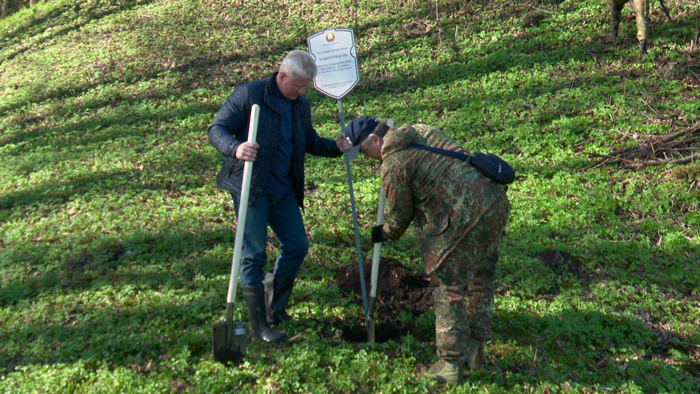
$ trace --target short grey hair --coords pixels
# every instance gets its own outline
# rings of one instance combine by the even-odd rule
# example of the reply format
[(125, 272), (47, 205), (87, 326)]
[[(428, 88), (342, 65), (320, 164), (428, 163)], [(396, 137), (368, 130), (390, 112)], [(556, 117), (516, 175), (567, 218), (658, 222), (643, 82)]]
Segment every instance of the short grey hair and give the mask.
[(287, 54), (280, 65), (279, 72), (283, 72), (293, 80), (300, 78), (313, 79), (316, 77), (318, 70), (315, 62), (313, 56), (307, 52), (300, 50), (294, 50)]

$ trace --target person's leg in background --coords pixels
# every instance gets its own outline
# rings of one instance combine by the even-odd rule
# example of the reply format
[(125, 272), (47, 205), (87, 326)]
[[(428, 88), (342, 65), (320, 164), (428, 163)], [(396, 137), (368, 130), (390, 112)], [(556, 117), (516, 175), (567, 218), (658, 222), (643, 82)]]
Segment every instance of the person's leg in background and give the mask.
[(640, 55), (647, 53), (647, 48), (650, 32), (650, 24), (649, 4), (648, 0), (633, 0), (636, 17), (637, 37), (639, 43)]

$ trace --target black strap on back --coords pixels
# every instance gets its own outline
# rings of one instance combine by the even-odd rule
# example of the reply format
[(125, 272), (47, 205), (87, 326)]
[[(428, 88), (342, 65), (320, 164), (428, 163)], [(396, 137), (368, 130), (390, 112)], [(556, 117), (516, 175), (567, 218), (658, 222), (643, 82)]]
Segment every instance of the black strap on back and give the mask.
[(468, 162), (470, 156), (462, 153), (440, 148), (430, 146), (416, 143), (414, 143), (409, 146), (412, 147), (429, 151), (439, 154), (452, 157), (460, 160), (466, 162)]

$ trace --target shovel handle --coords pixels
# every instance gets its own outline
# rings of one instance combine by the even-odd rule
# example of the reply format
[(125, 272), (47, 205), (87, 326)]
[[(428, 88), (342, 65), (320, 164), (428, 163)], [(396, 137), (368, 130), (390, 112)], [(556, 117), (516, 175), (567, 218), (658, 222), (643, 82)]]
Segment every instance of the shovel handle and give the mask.
[[(377, 291), (377, 285), (379, 265), (380, 261), (381, 243), (375, 243), (374, 245), (371, 274), (371, 281), (370, 298), (375, 298)], [(380, 185), (380, 190), (376, 225), (382, 225), (384, 220), (384, 210), (386, 197), (386, 193), (384, 187)], [(391, 117), (387, 119), (387, 125), (392, 128), (394, 127), (394, 121)], [(374, 310), (370, 310), (370, 315)]]
[[(374, 245), (371, 274), (371, 286), (370, 290), (369, 305), (366, 318), (368, 322), (368, 341), (371, 346), (374, 346), (375, 342), (375, 327), (374, 310), (376, 306), (376, 301), (378, 274), (380, 261), (380, 255), (382, 243), (374, 243)], [(386, 198), (386, 192), (383, 186), (380, 185), (380, 191), (378, 204), (377, 221), (377, 225), (383, 225), (384, 217), (384, 210)], [(391, 118), (387, 118), (387, 125), (392, 128), (394, 127), (394, 120)]]
[[(370, 297), (372, 298), (376, 297), (377, 289), (378, 274), (380, 259), (380, 255), (382, 243), (380, 242), (374, 244), (372, 264), (371, 277), (371, 286)], [(380, 186), (379, 202), (378, 206), (377, 221), (376, 225), (382, 225), (384, 220), (384, 209), (386, 197), (386, 193), (383, 186)]]
[[(227, 304), (233, 304), (235, 301), (238, 278), (238, 274), (240, 266), (244, 231), (245, 227), (248, 204), (253, 162), (251, 161), (246, 161), (244, 167), (238, 217), (238, 222), (235, 239), (233, 260), (227, 298)], [(256, 104), (252, 105), (250, 119), (248, 137), (248, 142), (256, 143), (260, 107)]]

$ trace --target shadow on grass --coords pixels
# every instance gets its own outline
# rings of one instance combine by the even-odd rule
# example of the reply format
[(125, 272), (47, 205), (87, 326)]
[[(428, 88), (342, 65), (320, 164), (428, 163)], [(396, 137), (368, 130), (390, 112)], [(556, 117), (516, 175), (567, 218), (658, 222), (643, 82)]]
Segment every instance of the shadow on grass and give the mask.
[[(418, 74), (397, 75), (388, 85), (378, 84), (370, 78), (359, 85), (355, 94), (370, 94), (379, 90), (411, 90), (416, 88), (450, 83), (456, 80), (467, 79), (484, 73), (507, 70), (513, 68), (526, 68), (534, 64), (554, 64), (586, 56), (583, 50), (574, 45), (564, 45), (553, 38), (538, 38), (544, 42), (530, 53), (513, 53), (512, 48), (516, 47), (516, 39), (510, 38), (495, 42), (480, 49), (477, 56), (468, 58), (455, 54), (455, 61), (448, 64), (440, 63), (422, 68)], [(227, 64), (233, 63), (245, 65), (254, 59), (276, 53), (281, 57), (285, 52), (296, 47), (298, 43), (296, 38), (292, 37), (285, 40), (275, 41), (273, 46), (261, 47), (246, 55), (236, 54), (220, 57), (201, 57), (189, 60), (174, 68), (164, 66), (142, 72), (136, 79), (132, 78), (132, 82), (163, 78), (161, 72), (173, 73), (183, 80), (183, 86), (188, 86), (203, 78), (207, 78), (207, 70)], [(30, 100), (1, 108), (0, 112), (9, 112), (29, 104), (41, 103), (49, 99), (76, 97), (98, 86), (112, 84), (124, 78), (113, 73), (92, 84), (52, 89), (38, 92)], [(173, 57), (169, 48), (179, 45), (179, 38), (171, 37), (159, 37), (158, 40), (143, 40), (149, 47), (138, 49), (149, 56), (155, 56), (163, 59)], [(410, 16), (408, 20), (419, 19), (430, 13), (431, 7), (428, 3), (401, 15), (385, 17), (382, 23), (401, 26), (405, 16)], [(381, 47), (386, 47), (385, 51), (389, 51), (407, 38), (403, 36), (395, 35)], [(409, 34), (408, 41), (430, 37), (431, 33), (420, 32)], [(357, 30), (362, 33), (371, 27), (377, 26), (375, 22), (368, 22)], [(20, 134), (10, 140), (11, 144), (26, 140)], [(109, 106), (109, 101), (101, 104), (97, 103), (90, 106)], [(91, 109), (85, 107), (74, 109), (78, 112)], [(360, 53), (360, 58), (370, 55)], [(174, 57), (173, 62), (181, 63)], [(552, 48), (557, 48), (553, 55)], [(274, 71), (269, 69), (268, 74)]]
[[(98, 290), (103, 286), (129, 283), (153, 289), (175, 282), (187, 287), (197, 273), (207, 276), (230, 273), (230, 262), (215, 261), (203, 255), (215, 246), (222, 244), (232, 246), (235, 233), (230, 231), (178, 232), (147, 233), (135, 231), (125, 241), (115, 237), (107, 236), (91, 239), (94, 247), (70, 255), (60, 262), (59, 269), (53, 269), (38, 275), (28, 276), (21, 282), (11, 282), (0, 288), (0, 306), (9, 306), (21, 301), (30, 301), (46, 293), (91, 290)], [(24, 266), (28, 270), (40, 268), (45, 265), (43, 256), (50, 252), (53, 246), (35, 246), (31, 248), (6, 249), (3, 253), (2, 265), (6, 267)], [(139, 272), (139, 266), (148, 267), (149, 274), (131, 273), (129, 271)]]
[[(181, 195), (183, 191), (193, 188), (199, 188), (214, 181), (195, 173), (183, 171), (183, 167), (187, 167), (193, 163), (209, 163), (213, 161), (211, 156), (199, 153), (190, 152), (185, 163), (175, 162), (155, 166), (141, 170), (102, 172), (70, 177), (60, 181), (51, 181), (37, 184), (21, 191), (3, 193), (0, 197), (0, 210), (13, 210), (21, 207), (34, 206), (45, 204), (64, 204), (77, 196), (95, 196), (107, 193), (115, 193), (133, 192), (137, 194), (146, 190), (161, 191), (165, 197), (176, 197)], [(215, 174), (215, 170), (211, 170), (212, 178)], [(153, 173), (161, 175), (154, 178)], [(159, 181), (159, 178), (168, 179)]]
[[(168, 358), (175, 347), (182, 346), (180, 339), (194, 326), (198, 328), (205, 328), (210, 319), (203, 320), (199, 313), (213, 310), (218, 302), (214, 300), (179, 305), (171, 302), (159, 303), (137, 307), (123, 307), (116, 299), (112, 306), (98, 309), (82, 308), (79, 303), (67, 312), (63, 323), (24, 325), (3, 335), (4, 354), (0, 362), (5, 373), (12, 372), (16, 366), (41, 364), (70, 363), (80, 360), (86, 363), (117, 365), (144, 364), (150, 360), (159, 362)], [(190, 340), (188, 344), (192, 356), (201, 356), (210, 350), (208, 332), (204, 331), (196, 336), (195, 341)], [(17, 347), (17, 340), (22, 342), (21, 351)]]
[[(30, 18), (29, 25), (11, 32), (3, 32), (0, 37), (4, 36), (8, 41), (17, 38), (27, 41), (29, 37), (35, 37), (41, 35), (40, 38), (33, 41), (31, 45), (26, 45), (15, 51), (5, 56), (2, 62), (7, 62), (35, 47), (39, 47), (43, 44), (57, 37), (63, 36), (75, 31), (88, 24), (106, 17), (117, 12), (128, 11), (146, 3), (148, 1), (131, 0), (119, 1), (120, 4), (116, 7), (98, 10), (99, 2), (93, 3), (88, 7), (82, 8), (80, 3), (65, 4), (59, 7), (54, 8), (48, 13), (41, 13), (35, 12)], [(46, 25), (50, 22), (55, 23), (56, 20), (63, 19), (63, 17), (69, 18), (72, 17), (80, 21), (63, 28), (55, 29), (51, 29), (51, 33), (40, 35), (46, 30)], [(81, 11), (83, 15), (78, 15)]]
[[(223, 243), (232, 246), (234, 234), (228, 231), (202, 232), (198, 233), (165, 231), (161, 233), (132, 233), (126, 241), (111, 239), (102, 241), (103, 248), (86, 251), (65, 261), (62, 270), (48, 274), (36, 281), (4, 287), (0, 293), (3, 306), (35, 304), (38, 297), (49, 294), (76, 295), (74, 302), (58, 302), (53, 308), (64, 308), (50, 317), (51, 323), (43, 324), (41, 318), (4, 330), (0, 344), (0, 364), (6, 374), (23, 365), (82, 361), (97, 368), (104, 362), (113, 365), (145, 365), (150, 359), (161, 363), (180, 349), (188, 348), (191, 357), (209, 357), (209, 333), (212, 317), (223, 314), (226, 279), (215, 289), (204, 289), (195, 283), (196, 277), (210, 278), (229, 275), (230, 261), (201, 256), (214, 246)], [(482, 379), (511, 380), (514, 373), (522, 381), (534, 384), (543, 380), (606, 387), (633, 381), (650, 392), (672, 389), (680, 390), (697, 387), (698, 381), (691, 376), (698, 370), (697, 360), (689, 358), (674, 367), (662, 361), (672, 350), (689, 356), (694, 347), (659, 339), (662, 332), (654, 330), (641, 319), (577, 309), (573, 306), (569, 310), (543, 316), (530, 315), (524, 312), (498, 312), (494, 329), (496, 341), (489, 349), (496, 366), (487, 369), (495, 374)], [(177, 296), (135, 301), (138, 292), (203, 292), (192, 300), (182, 303)], [(531, 359), (516, 356), (509, 343), (538, 350)], [(301, 290), (294, 295), (294, 302), (315, 300), (314, 293)], [(101, 298), (102, 307), (87, 307), (84, 303), (85, 296)], [(646, 283), (643, 278), (636, 281), (641, 287), (653, 284), (651, 277)], [(555, 272), (573, 268), (551, 266)], [(21, 259), (5, 264), (24, 264)], [(330, 264), (321, 260), (316, 264)]]
[[(22, 148), (36, 150), (46, 146), (52, 146), (59, 149), (70, 147), (70, 142), (55, 145), (46, 137), (50, 134), (62, 135), (77, 130), (84, 130), (88, 135), (95, 130), (108, 128), (116, 126), (119, 131), (93, 139), (81, 137), (81, 145), (103, 142), (132, 135), (143, 135), (138, 126), (142, 125), (152, 129), (157, 129), (159, 124), (163, 124), (180, 118), (202, 114), (211, 114), (213, 118), (219, 107), (200, 103), (191, 103), (177, 110), (163, 113), (154, 108), (148, 110), (136, 109), (105, 118), (99, 116), (91, 117), (87, 116), (81, 121), (64, 126), (39, 125), (49, 114), (39, 117), (33, 117), (15, 123), (22, 131), (13, 133), (3, 140), (3, 145), (9, 145), (26, 143)], [(128, 104), (127, 108), (135, 107), (139, 108), (141, 104), (147, 103), (151, 100), (176, 100), (179, 96), (175, 95), (170, 91), (161, 92), (156, 90), (147, 93), (125, 97), (125, 96), (105, 98), (105, 101), (88, 103), (79, 106), (65, 105), (55, 110), (57, 116), (61, 117), (93, 111), (97, 108), (116, 108), (121, 105)], [(55, 99), (66, 95), (77, 96), (103, 84), (117, 82), (116, 81), (102, 82), (80, 88), (77, 92), (73, 89), (54, 91)], [(162, 76), (155, 74), (142, 78), (144, 82), (161, 78)], [(53, 97), (46, 96), (38, 99), (38, 103)], [(124, 127), (131, 128), (130, 132), (123, 132)], [(18, 156), (24, 152), (10, 153)]]
[[(522, 381), (537, 385), (543, 381), (569, 385), (574, 384), (602, 388), (619, 387), (630, 381), (643, 388), (643, 392), (694, 392), (700, 389), (700, 382), (697, 373), (700, 369), (700, 361), (692, 356), (695, 350), (692, 345), (666, 341), (661, 333), (651, 330), (642, 320), (619, 315), (615, 316), (592, 311), (577, 310), (573, 308), (553, 315), (537, 316), (516, 312), (497, 312), (494, 330), (495, 339), (488, 349), (495, 365), (488, 369), (496, 373), (491, 378), (504, 378), (508, 375), (517, 375), (514, 381)], [(670, 350), (691, 356), (682, 362), (670, 362)], [(517, 355), (513, 344), (528, 349), (529, 356)]]
[[(141, 69), (131, 71), (133, 76), (124, 70), (118, 70), (119, 64), (112, 64), (110, 72), (93, 83), (74, 86), (57, 86), (53, 88), (38, 90), (29, 100), (24, 99), (15, 103), (0, 107), (0, 114), (8, 113), (31, 104), (39, 104), (51, 99), (62, 99), (79, 96), (99, 87), (127, 80), (132, 84), (156, 79), (160, 80), (164, 78), (163, 72), (179, 76), (181, 88), (186, 89), (211, 77), (210, 72), (213, 68), (235, 63), (244, 65), (248, 64), (251, 60), (276, 54), (281, 58), (283, 54), (297, 46), (298, 40), (294, 38), (274, 40), (274, 45), (256, 48), (246, 54), (235, 53), (228, 55), (191, 57), (191, 50), (183, 50), (181, 54), (176, 53), (179, 57), (173, 57), (172, 48), (190, 48), (182, 44), (183, 37), (171, 35), (153, 34), (161, 32), (161, 28), (156, 21), (146, 24), (142, 21), (135, 23), (139, 26), (134, 28), (134, 41), (143, 43), (133, 50), (144, 58), (168, 59), (179, 65), (174, 67), (170, 64), (160, 64), (156, 67), (145, 67)], [(142, 97), (137, 97), (126, 100), (109, 100), (103, 103), (93, 103), (92, 105), (75, 108), (77, 112), (110, 105), (124, 101), (128, 102), (137, 101)], [(25, 139), (17, 137), (10, 142), (17, 143)], [(136, 2), (129, 8), (124, 8), (125, 12), (141, 3)], [(36, 23), (40, 25), (45, 21), (43, 19)], [(232, 75), (230, 79), (235, 79), (238, 75)], [(268, 75), (276, 70), (269, 70)], [(46, 118), (53, 114), (46, 114)], [(25, 47), (23, 51), (29, 50)]]
[[(0, 342), (0, 366), (4, 373), (10, 372), (17, 366), (33, 364), (49, 364), (82, 360), (89, 363), (129, 364), (147, 360), (163, 360), (173, 348), (188, 346), (192, 356), (200, 356), (209, 351), (209, 326), (212, 316), (220, 315), (223, 319), (228, 279), (223, 280), (214, 288), (205, 288), (197, 284), (196, 276), (209, 279), (230, 274), (230, 260), (223, 261), (206, 256), (207, 252), (218, 244), (232, 245), (235, 234), (229, 231), (196, 232), (133, 233), (127, 241), (120, 242), (114, 237), (94, 241), (101, 247), (66, 258), (60, 269), (48, 272), (20, 283), (10, 283), (0, 289), (0, 306), (23, 309), (47, 294), (64, 299), (54, 305), (53, 323), (43, 324), (44, 319), (3, 327)], [(200, 293), (195, 301), (179, 302), (181, 294)], [(23, 264), (22, 255), (17, 255), (17, 261), (6, 261), (11, 255), (5, 254), (4, 265)], [(93, 298), (89, 303), (101, 306), (86, 306), (86, 298)], [(138, 297), (141, 292), (150, 293), (150, 297)], [(176, 293), (166, 298), (161, 292)]]

